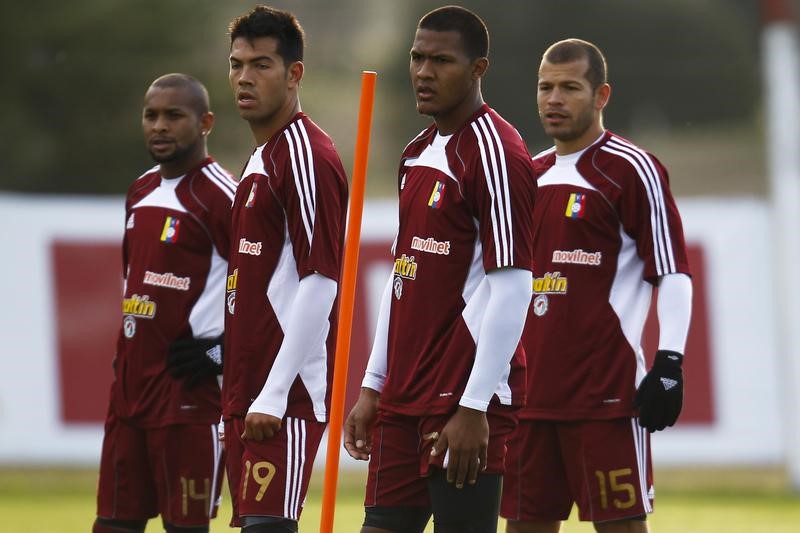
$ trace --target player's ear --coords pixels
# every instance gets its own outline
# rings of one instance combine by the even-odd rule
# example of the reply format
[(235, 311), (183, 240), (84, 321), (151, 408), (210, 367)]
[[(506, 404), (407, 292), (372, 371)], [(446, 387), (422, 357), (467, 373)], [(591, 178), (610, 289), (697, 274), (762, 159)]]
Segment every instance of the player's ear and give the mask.
[(601, 111), (605, 108), (609, 101), (611, 92), (611, 86), (607, 83), (603, 83), (595, 92), (595, 108), (599, 111)]
[(304, 73), (304, 65), (302, 61), (297, 61), (288, 66), (287, 73), (287, 79), (290, 88), (299, 87), (302, 78)]
[(200, 118), (201, 132), (202, 136), (207, 136), (213, 128), (214, 123), (215, 119), (213, 112), (209, 111), (202, 114)]
[(487, 57), (482, 57), (474, 60), (472, 64), (472, 76), (473, 80), (478, 80), (485, 74), (488, 69), (489, 61)]

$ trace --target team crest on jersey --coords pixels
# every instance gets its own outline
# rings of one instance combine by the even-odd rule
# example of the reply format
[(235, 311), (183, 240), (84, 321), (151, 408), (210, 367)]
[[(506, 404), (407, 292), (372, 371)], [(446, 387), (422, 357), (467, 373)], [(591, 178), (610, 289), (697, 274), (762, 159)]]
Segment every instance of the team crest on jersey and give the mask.
[(179, 230), (180, 224), (180, 220), (176, 217), (171, 216), (167, 216), (163, 227), (160, 239), (163, 242), (171, 244), (176, 242), (178, 237)]
[(568, 287), (568, 278), (561, 276), (561, 272), (546, 272), (543, 277), (535, 277), (533, 280), (533, 294), (566, 294)]
[(139, 296), (138, 294), (134, 294), (129, 298), (123, 299), (122, 308), (123, 315), (149, 319), (153, 319), (156, 314), (157, 305), (155, 301), (151, 301), (148, 295)]
[(123, 333), (125, 337), (130, 339), (135, 335), (136, 329), (136, 319), (132, 316), (129, 315), (124, 317), (123, 322)]
[(227, 294), (226, 301), (227, 310), (230, 315), (234, 314), (236, 294), (236, 290), (238, 281), (238, 267), (233, 272), (233, 273), (227, 276), (226, 289)]
[(126, 229), (133, 229), (134, 227), (134, 221), (135, 213), (132, 213), (128, 219), (126, 223)]
[(433, 189), (431, 194), (427, 205), (433, 209), (437, 209), (441, 207), (445, 190), (445, 185), (443, 182), (437, 181)]
[(403, 288), (403, 279), (399, 276), (395, 276), (393, 282), (393, 287), (394, 295), (398, 301), (402, 296)]
[(252, 184), (248, 197), (244, 207), (248, 208), (252, 207), (254, 205), (257, 187), (257, 183), (254, 181)]
[(584, 218), (586, 202), (586, 195), (583, 193), (572, 193), (569, 198), (566, 209), (565, 214), (566, 217), (575, 219), (578, 218)]
[(533, 311), (536, 316), (543, 316), (547, 312), (549, 304), (548, 296), (544, 294), (539, 294), (534, 298), (533, 305)]

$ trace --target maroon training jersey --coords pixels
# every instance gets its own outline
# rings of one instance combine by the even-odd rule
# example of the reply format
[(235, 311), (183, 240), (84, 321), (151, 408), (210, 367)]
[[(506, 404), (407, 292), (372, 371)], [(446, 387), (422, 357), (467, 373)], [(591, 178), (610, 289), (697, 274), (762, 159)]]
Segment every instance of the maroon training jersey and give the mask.
[[(224, 360), (223, 410), (226, 417), (244, 415), (263, 387), (282, 343), (288, 315), (301, 278), (316, 272), (338, 282), (340, 273), (347, 205), (347, 178), (332, 140), (303, 113), (299, 113), (266, 143), (255, 150), (246, 167), (234, 202), (230, 259), (227, 284), (226, 353)], [(328, 332), (321, 335), (318, 350), (310, 355), (290, 389), (286, 415), (325, 422), (327, 418), (336, 328), (334, 303)]]
[(667, 171), (655, 157), (608, 131), (594, 144), (581, 153), (557, 157), (553, 149), (535, 157), (539, 194), (534, 211), (534, 270), (533, 297), (522, 341), (528, 357), (528, 402), (521, 418), (566, 419), (597, 419), (634, 416), (633, 400), (636, 387), (646, 371), (640, 342), (654, 284), (661, 275), (689, 272), (681, 220), (669, 188)]
[(220, 415), (220, 389), (213, 375), (189, 390), (183, 380), (171, 377), (165, 368), (169, 343), (181, 337), (216, 337), (222, 333), (224, 320), (224, 288), (229, 244), (230, 208), (236, 187), (234, 179), (210, 157), (182, 177), (171, 179), (162, 178), (157, 166), (131, 184), (126, 197), (126, 227), (123, 245), (123, 270), (125, 281), (122, 328), (119, 337), (111, 404), (111, 408), (118, 417), (134, 421), (141, 427), (155, 427), (184, 423), (217, 423)]
[[(440, 136), (434, 125), (424, 131), (407, 146), (403, 153), (399, 171), (399, 228), (394, 250), (393, 290), (388, 335), (386, 381), (381, 396), (381, 407), (389, 411), (411, 415), (447, 413), (459, 402), (473, 366), (478, 333), (489, 291), (480, 291), (480, 297), (475, 297), (477, 287), (489, 270), (507, 267), (532, 270), (531, 231), (535, 184), (530, 156), (518, 132), (487, 105), (483, 105), (460, 129), (450, 136)], [(525, 361), (522, 351), (518, 348), (491, 402), (515, 406), (524, 402)]]

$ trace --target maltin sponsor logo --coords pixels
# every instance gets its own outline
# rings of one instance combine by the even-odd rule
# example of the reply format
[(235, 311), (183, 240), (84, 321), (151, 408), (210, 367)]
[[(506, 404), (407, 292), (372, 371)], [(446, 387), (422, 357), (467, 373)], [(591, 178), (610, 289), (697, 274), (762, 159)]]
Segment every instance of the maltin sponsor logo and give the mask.
[(400, 277), (412, 280), (416, 279), (417, 267), (414, 256), (408, 256), (402, 253), (401, 257), (395, 260), (393, 272)]
[(184, 291), (188, 291), (190, 287), (191, 279), (190, 277), (179, 277), (170, 272), (166, 273), (155, 273), (157, 272), (146, 271), (144, 276), (143, 283), (145, 284), (167, 288)]
[(562, 277), (560, 272), (548, 272), (543, 277), (535, 278), (533, 280), (533, 294), (566, 294), (568, 286), (568, 278)]
[(260, 256), (262, 249), (262, 242), (252, 242), (248, 241), (244, 238), (241, 238), (239, 242), (238, 252), (244, 254), (256, 256)]
[(552, 262), (557, 263), (578, 264), (582, 265), (597, 266), (601, 265), (602, 259), (602, 252), (588, 252), (581, 249), (577, 249), (570, 251), (558, 250), (554, 250), (552, 256)]
[(123, 299), (122, 308), (123, 314), (137, 317), (151, 319), (155, 316), (157, 306), (156, 302), (150, 300), (150, 296), (146, 295), (141, 296), (134, 294), (129, 298)]
[(411, 246), (412, 249), (429, 253), (441, 255), (450, 255), (450, 241), (437, 241), (433, 238), (424, 238), (413, 236)]

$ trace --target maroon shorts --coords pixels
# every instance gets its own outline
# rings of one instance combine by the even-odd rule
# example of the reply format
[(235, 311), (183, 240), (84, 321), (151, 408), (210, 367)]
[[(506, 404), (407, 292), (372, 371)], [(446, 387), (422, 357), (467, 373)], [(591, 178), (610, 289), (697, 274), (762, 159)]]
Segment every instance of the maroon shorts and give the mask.
[(223, 459), (216, 424), (186, 424), (147, 429), (138, 428), (109, 414), (106, 420), (97, 495), (97, 516), (108, 519), (131, 520), (149, 519), (161, 514), (164, 521), (180, 527), (200, 527), (208, 525), (210, 518), (215, 516), (219, 505)]
[(635, 418), (577, 421), (520, 420), (520, 425), (510, 441), (501, 507), (501, 516), (511, 520), (526, 521), (554, 521), (568, 519), (573, 502), (578, 504), (580, 520), (599, 522), (629, 518), (652, 512), (653, 504), (652, 474), (648, 432), (639, 426)]
[[(422, 438), (434, 432), (441, 432), (452, 414), (425, 416), (406, 416), (380, 411), (373, 433), (365, 500), (365, 507), (422, 507), (430, 505), (426, 479), (431, 466), (443, 468), (447, 454), (432, 458), (430, 453), (434, 440)], [(486, 473), (503, 474), (507, 440), (517, 423), (511, 409), (501, 408), (487, 414), (490, 431)]]
[(307, 491), (314, 461), (320, 442), (327, 424), (293, 417), (285, 417), (280, 431), (273, 437), (259, 442), (240, 438), (244, 430), (244, 420), (238, 417), (226, 421), (225, 440), (227, 456), (227, 471), (233, 506), (232, 527), (241, 527), (240, 516), (266, 516), (281, 517), (297, 521), (301, 514)]

